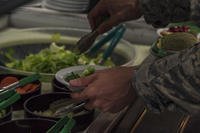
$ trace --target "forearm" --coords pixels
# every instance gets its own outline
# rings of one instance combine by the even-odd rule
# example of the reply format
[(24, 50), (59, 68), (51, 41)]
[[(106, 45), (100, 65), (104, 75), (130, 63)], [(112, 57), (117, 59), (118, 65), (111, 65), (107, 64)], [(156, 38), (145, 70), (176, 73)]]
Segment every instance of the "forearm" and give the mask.
[(200, 109), (200, 103), (199, 105), (200, 97), (200, 58), (200, 43), (191, 48), (173, 55), (172, 55), (159, 59), (154, 58), (154, 59), (146, 61), (137, 72), (135, 81), (133, 82), (137, 90), (138, 94), (142, 96), (149, 107), (151, 109), (158, 112), (162, 111), (167, 108), (167, 109), (171, 110), (176, 108), (180, 108), (185, 111), (192, 113), (197, 113)]
[(172, 22), (179, 22), (189, 20), (191, 15), (191, 9), (193, 9), (193, 2), (190, 1), (199, 1), (197, 0), (140, 0), (140, 6), (145, 19), (148, 24), (152, 24), (155, 27), (163, 27)]

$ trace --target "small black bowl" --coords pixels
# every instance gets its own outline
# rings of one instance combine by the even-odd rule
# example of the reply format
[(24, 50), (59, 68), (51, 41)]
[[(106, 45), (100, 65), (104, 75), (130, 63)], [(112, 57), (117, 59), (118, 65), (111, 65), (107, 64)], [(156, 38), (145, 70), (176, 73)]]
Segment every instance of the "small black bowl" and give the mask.
[(44, 119), (23, 119), (19, 120), (16, 120), (10, 121), (0, 124), (0, 131), (3, 133), (13, 133), (11, 132), (18, 133), (44, 133), (53, 126), (56, 122), (52, 120)]
[[(0, 118), (0, 123), (7, 122), (5, 121), (10, 121), (12, 118), (12, 107), (9, 107), (5, 109), (6, 111), (6, 113), (4, 117)], [(0, 131), (1, 131), (1, 130), (0, 129)]]
[[(19, 110), (23, 109), (23, 105), (26, 100), (31, 97), (34, 96), (41, 94), (41, 82), (38, 80), (34, 82), (32, 82), (39, 85), (37, 89), (31, 92), (30, 92), (23, 94), (19, 94), (21, 95), (21, 99), (17, 101), (17, 102), (12, 105), (14, 112), (15, 110)], [(5, 78), (8, 77), (16, 77), (17, 79), (21, 79), (27, 76), (23, 75), (11, 74), (0, 74), (0, 81)]]
[(68, 88), (58, 81), (57, 81), (55, 77), (54, 77), (52, 81), (52, 88), (53, 92), (68, 92), (66, 93), (71, 92)]
[[(50, 104), (55, 101), (63, 99), (69, 98), (69, 100), (71, 99), (69, 93), (63, 93), (59, 92), (61, 93), (52, 93), (35, 96), (30, 98), (24, 103), (25, 117), (28, 118), (42, 118), (49, 119), (57, 121), (59, 120), (59, 118), (51, 117), (47, 117), (39, 115), (34, 113), (34, 111), (44, 111), (48, 109)], [(72, 130), (72, 132), (76, 132), (81, 131), (88, 127), (91, 122), (93, 121), (94, 117), (94, 111), (87, 111), (87, 112), (80, 115), (74, 116), (75, 122), (76, 120), (76, 125)]]

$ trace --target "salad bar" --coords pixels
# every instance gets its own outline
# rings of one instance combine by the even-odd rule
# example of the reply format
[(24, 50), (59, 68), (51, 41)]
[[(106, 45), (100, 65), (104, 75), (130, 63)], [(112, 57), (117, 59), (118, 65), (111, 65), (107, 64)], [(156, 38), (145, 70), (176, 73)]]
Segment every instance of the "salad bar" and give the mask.
[[(190, 115), (179, 110), (171, 111), (166, 110), (158, 115), (149, 111), (143, 101), (139, 98), (116, 114), (101, 112), (98, 109), (88, 110), (83, 107), (88, 103), (87, 99), (79, 101), (71, 98), (71, 92), (81, 92), (85, 87), (76, 87), (70, 86), (70, 80), (90, 76), (97, 71), (120, 66), (135, 66), (136, 70), (146, 57), (147, 62), (153, 60), (158, 60), (177, 53), (182, 50), (189, 48), (200, 41), (200, 28), (193, 22), (174, 23), (170, 24), (165, 28), (157, 30), (157, 35), (151, 26), (145, 26), (143, 18), (135, 23), (130, 22), (116, 26), (106, 33), (100, 36), (97, 30), (88, 31), (89, 24), (85, 15), (80, 13), (84, 13), (90, 10), (99, 0), (36, 0), (31, 3), (10, 13), (12, 15), (0, 18), (0, 29), (1, 27), (0, 39), (0, 132), (5, 133), (15, 132), (16, 133), (117, 133), (184, 133), (200, 132), (200, 115)], [(3, 0), (1, 14), (7, 13), (19, 6), (24, 0)], [(135, 42), (143, 43), (149, 46), (135, 44)], [(45, 28), (30, 28), (31, 27), (47, 27)], [(178, 9), (173, 14), (180, 13)], [(21, 27), (30, 27), (27, 30)], [(150, 68), (149, 71), (157, 71)], [(175, 73), (174, 78), (178, 78)], [(106, 13), (109, 17), (113, 17)], [(185, 84), (190, 87), (187, 83), (182, 83)]]
[[(83, 107), (87, 101), (75, 101), (70, 98), (70, 92), (75, 91), (79, 91), (84, 88), (71, 88), (68, 81), (81, 77), (88, 76), (98, 70), (105, 69), (115, 66), (140, 64), (143, 59), (149, 54), (144, 51), (148, 51), (150, 47), (142, 47), (139, 45), (136, 47), (127, 40), (121, 39), (109, 58), (103, 64), (99, 64), (109, 44), (102, 47), (99, 51), (92, 55), (87, 53), (79, 54), (73, 49), (80, 36), (89, 32), (86, 30), (81, 30), (66, 28), (32, 28), (34, 29), (17, 30), (13, 30), (2, 33), (0, 37), (1, 40), (0, 45), (0, 88), (9, 88), (9, 86), (34, 75), (36, 73), (40, 73), (38, 79), (21, 86), (15, 88), (15, 93), (13, 92), (4, 99), (10, 106), (5, 106), (4, 101), (0, 101), (0, 131), (9, 132), (13, 128), (17, 133), (38, 132), (45, 132), (50, 133), (61, 132), (66, 133), (69, 131), (77, 133), (78, 132), (98, 133), (107, 132), (122, 132), (144, 133), (147, 129), (152, 133), (157, 131), (164, 132), (176, 132), (191, 131), (192, 128), (198, 128), (194, 125), (199, 121), (198, 117), (194, 117), (178, 112), (170, 112), (166, 111), (159, 115), (153, 114), (146, 109), (143, 103), (139, 98), (135, 103), (116, 114), (112, 114), (102, 113), (97, 110), (85, 110)], [(180, 27), (176, 29), (171, 28), (162, 30), (160, 36), (151, 48), (151, 52), (156, 56), (163, 57), (175, 53), (179, 50), (191, 46), (191, 44), (198, 41), (197, 35), (190, 33), (190, 29)], [(180, 45), (182, 40), (185, 45), (174, 47), (174, 42)], [(154, 126), (159, 124), (158, 128)], [(101, 40), (101, 37), (96, 40)], [(40, 123), (43, 123), (42, 128)]]
[[(105, 49), (110, 46), (108, 45), (103, 46), (99, 51), (89, 55), (88, 53), (79, 54), (74, 51), (73, 48), (81, 34), (87, 33), (87, 31), (79, 31), (72, 29), (34, 29), (29, 29), (22, 31), (16, 31), (15, 36), (8, 37), (6, 33), (1, 35), (2, 39), (0, 43), (0, 51), (1, 49), (0, 57), (1, 61), (0, 72), (0, 88), (8, 88), (5, 92), (9, 91), (12, 85), (32, 76), (36, 73), (40, 73), (37, 80), (18, 87), (13, 86), (16, 94), (20, 99), (11, 100), (8, 96), (6, 100), (11, 101), (9, 107), (0, 111), (1, 119), (3, 124), (0, 124), (0, 130), (2, 131), (9, 132), (9, 128), (16, 129), (15, 131), (20, 133), (35, 132), (42, 132), (55, 133), (51, 131), (58, 130), (58, 125), (65, 123), (59, 128), (60, 132), (64, 131), (81, 132), (85, 130), (94, 120), (98, 115), (100, 111), (94, 110), (86, 111), (83, 107), (86, 101), (78, 102), (71, 99), (69, 94), (72, 90), (68, 84), (69, 80), (75, 79), (81, 77), (88, 76), (98, 70), (133, 62), (134, 56), (134, 47), (127, 41), (122, 39), (116, 47), (111, 56), (106, 59), (101, 66), (98, 66), (103, 56)], [(37, 124), (33, 124), (42, 122), (47, 124), (42, 128)], [(4, 124), (4, 122), (10, 120), (11, 121)], [(4, 89), (2, 94), (4, 96)], [(34, 128), (41, 128), (39, 129), (32, 129)], [(25, 36), (28, 34), (29, 32), (29, 36)], [(19, 118), (23, 118), (20, 121)]]

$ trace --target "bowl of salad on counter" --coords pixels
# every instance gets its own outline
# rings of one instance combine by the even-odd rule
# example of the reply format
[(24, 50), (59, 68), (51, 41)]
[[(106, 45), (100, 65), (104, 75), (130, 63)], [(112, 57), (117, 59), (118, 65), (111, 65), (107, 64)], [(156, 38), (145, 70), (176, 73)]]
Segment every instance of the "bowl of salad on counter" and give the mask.
[(59, 70), (55, 75), (55, 77), (52, 82), (52, 86), (54, 91), (57, 92), (66, 92), (79, 91), (83, 89), (84, 88), (79, 88), (71, 86), (70, 87), (69, 81), (75, 79), (88, 76), (94, 73), (96, 72), (94, 71), (101, 70), (108, 68), (104, 66), (92, 65), (82, 65), (80, 66), (75, 66)]
[(7, 122), (5, 121), (10, 121), (12, 118), (12, 107), (8, 107), (8, 108), (0, 110), (0, 123)]
[[(57, 110), (66, 106), (72, 103), (76, 103), (78, 101), (75, 101), (70, 98), (70, 94), (66, 93), (47, 93), (49, 94), (44, 94), (36, 96), (30, 98), (24, 103), (25, 117), (28, 118), (42, 118), (49, 119), (57, 121), (61, 118), (69, 114), (66, 114), (59, 116), (55, 114)], [(76, 122), (76, 124), (72, 131), (75, 132), (75, 131), (79, 131), (84, 129), (93, 121), (94, 117), (94, 113), (93, 109), (92, 111), (85, 110), (84, 108), (81, 108), (70, 113), (70, 115), (73, 115), (73, 118)]]
[(13, 132), (18, 133), (44, 133), (50, 129), (56, 122), (52, 120), (44, 119), (22, 119), (18, 120), (14, 120), (10, 121), (0, 124), (0, 131), (3, 133), (9, 133)]
[[(23, 104), (26, 100), (32, 96), (33, 96), (37, 95), (41, 93), (41, 83), (38, 79), (37, 81), (26, 85), (22, 87), (17, 88), (16, 91), (18, 93), (21, 95), (21, 99), (17, 101), (17, 102), (12, 105), (13, 106), (13, 110), (19, 110), (23, 108)], [(16, 82), (25, 77), (24, 75), (10, 74), (0, 74), (0, 88), (7, 86), (15, 82)]]
[[(28, 29), (20, 31), (14, 31), (8, 34), (0, 36), (1, 41), (0, 44), (0, 68), (1, 72), (23, 74), (28, 75), (34, 72), (39, 72), (42, 76), (42, 81), (51, 81), (55, 73), (61, 69), (73, 66), (82, 65), (98, 65), (100, 59), (102, 59), (102, 55), (104, 51), (109, 45), (106, 45), (95, 55), (91, 57), (86, 54), (78, 54), (73, 50), (76, 44), (80, 37), (88, 32), (83, 30), (77, 29), (63, 28), (59, 29), (55, 28), (35, 28), (28, 30)], [(135, 58), (135, 48), (126, 40), (122, 39), (116, 47), (111, 56), (103, 65), (109, 67), (123, 65), (131, 61)], [(60, 34), (54, 34), (58, 32)]]

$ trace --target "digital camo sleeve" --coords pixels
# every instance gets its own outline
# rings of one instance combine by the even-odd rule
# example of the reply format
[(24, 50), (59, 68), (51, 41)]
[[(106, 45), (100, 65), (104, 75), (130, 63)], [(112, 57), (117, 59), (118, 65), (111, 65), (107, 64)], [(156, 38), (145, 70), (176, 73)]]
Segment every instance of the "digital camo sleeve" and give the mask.
[(178, 108), (190, 113), (196, 113), (200, 111), (200, 44), (196, 44), (196, 45), (189, 49), (179, 52), (179, 53), (162, 58), (158, 58), (151, 55), (144, 61), (137, 73), (134, 81), (133, 82), (139, 95), (142, 96), (148, 107), (155, 112), (160, 112), (166, 109), (173, 110)]
[(148, 24), (151, 24), (155, 27), (162, 27), (166, 26), (171, 22), (177, 22), (189, 20), (191, 17), (191, 10), (196, 10), (196, 7), (192, 6), (195, 4), (200, 0), (140, 0), (140, 6), (145, 19)]

